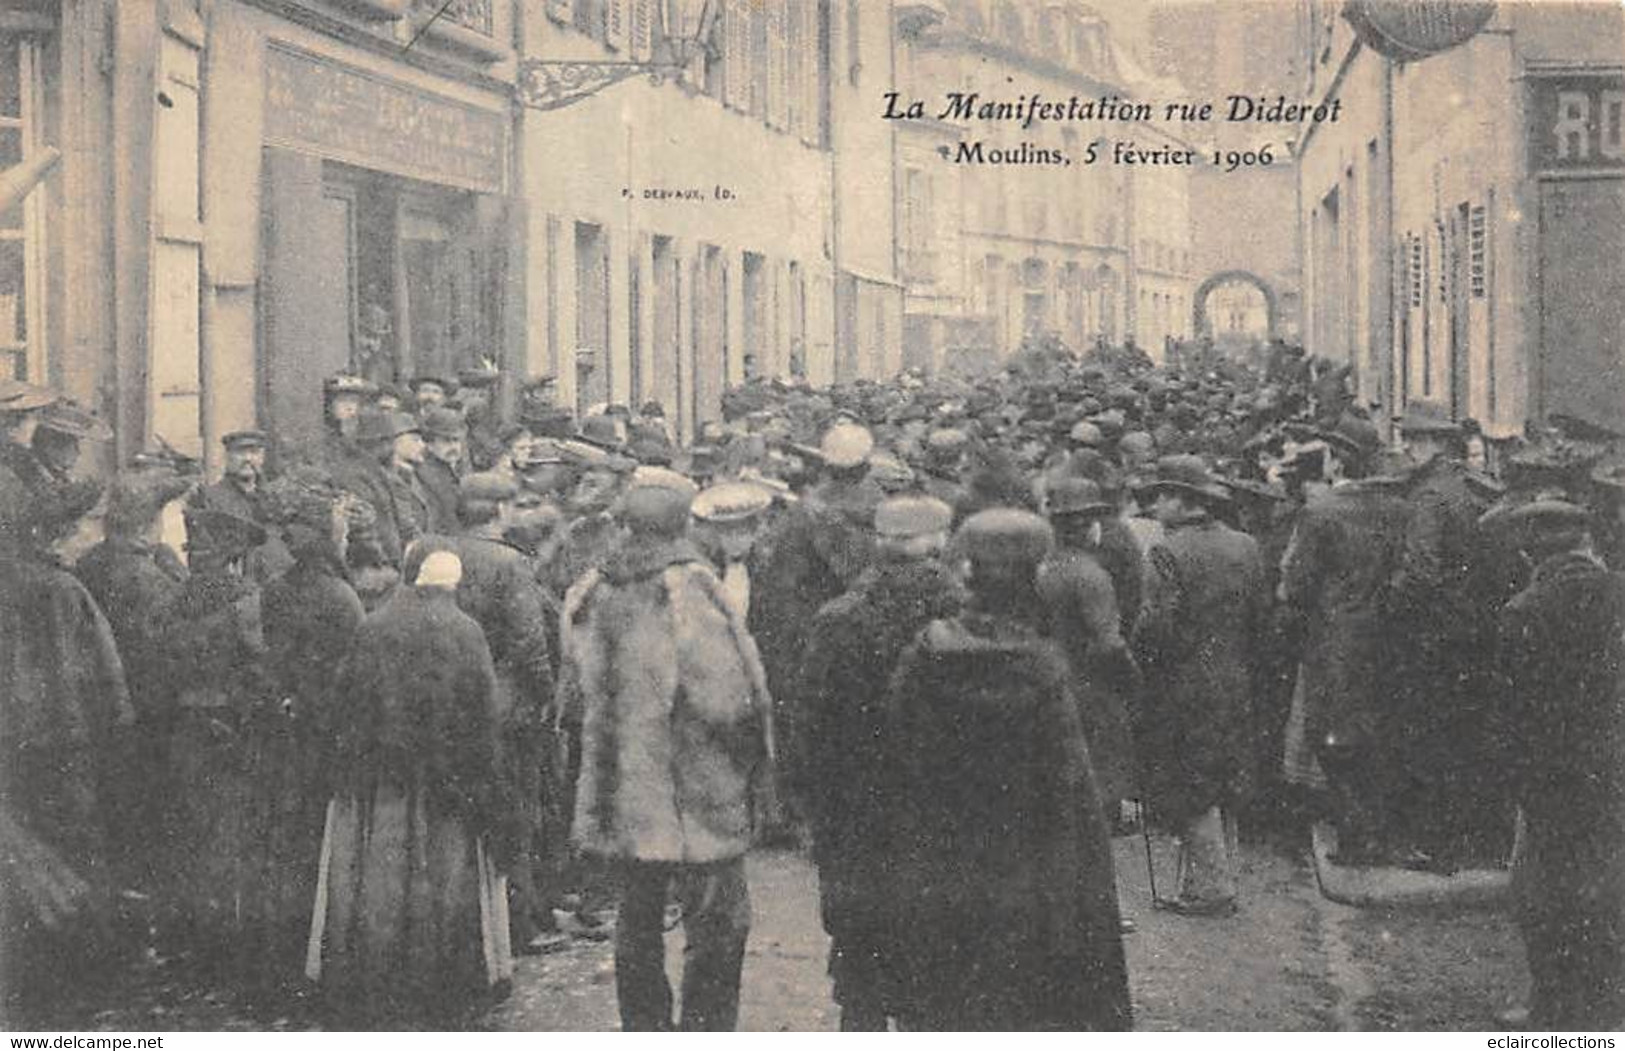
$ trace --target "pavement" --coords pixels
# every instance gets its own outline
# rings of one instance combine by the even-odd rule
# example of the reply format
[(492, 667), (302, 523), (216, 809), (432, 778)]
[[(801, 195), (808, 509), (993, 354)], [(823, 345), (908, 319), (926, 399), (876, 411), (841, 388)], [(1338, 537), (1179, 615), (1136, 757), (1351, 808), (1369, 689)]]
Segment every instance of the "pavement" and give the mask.
[(1394, 867), (1341, 867), (1327, 860), (1337, 850), (1337, 835), (1332, 826), (1318, 822), (1312, 830), (1312, 855), (1321, 892), (1332, 901), (1356, 907), (1424, 907), (1433, 906), (1466, 907), (1490, 907), (1504, 904), (1510, 892), (1510, 873), (1508, 869), (1465, 869), (1446, 875)]
[[(1251, 843), (1242, 848), (1239, 914), (1223, 919), (1188, 917), (1151, 908), (1144, 842), (1137, 836), (1115, 840), (1120, 901), (1139, 929), (1125, 938), (1137, 1029), (1148, 1031), (1345, 1030), (1475, 1031), (1498, 1028), (1493, 1014), (1522, 997), (1526, 983), (1521, 945), (1505, 913), (1495, 906), (1462, 908), (1453, 900), (1420, 905), (1375, 900), (1359, 910), (1322, 896), (1313, 852)], [(759, 1032), (832, 1031), (839, 1023), (826, 972), (827, 941), (819, 924), (816, 873), (804, 856), (791, 851), (761, 851), (748, 860), (754, 920), (743, 975), (740, 1029)], [(309, 1013), (253, 1011), (207, 975), (181, 975), (149, 958), (132, 962), (110, 981), (87, 984), (46, 1015), (0, 1021), (0, 1027), (44, 1031), (191, 1031), (313, 1028)], [(611, 943), (577, 940), (548, 955), (520, 957), (512, 996), (473, 1021), (474, 1030), (613, 1031), (618, 1028)], [(1174, 844), (1160, 837), (1153, 842), (1159, 892), (1167, 893), (1175, 875)], [(682, 930), (668, 934), (668, 970), (676, 986), (681, 972)]]

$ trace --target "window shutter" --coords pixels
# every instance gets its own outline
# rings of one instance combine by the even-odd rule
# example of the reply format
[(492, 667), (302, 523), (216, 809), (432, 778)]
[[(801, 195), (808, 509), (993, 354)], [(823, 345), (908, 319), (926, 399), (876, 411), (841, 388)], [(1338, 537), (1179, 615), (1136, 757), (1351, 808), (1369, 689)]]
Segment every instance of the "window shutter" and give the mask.
[(625, 49), (627, 42), (627, 9), (628, 0), (605, 0), (604, 31), (604, 40), (607, 47), (616, 50)]

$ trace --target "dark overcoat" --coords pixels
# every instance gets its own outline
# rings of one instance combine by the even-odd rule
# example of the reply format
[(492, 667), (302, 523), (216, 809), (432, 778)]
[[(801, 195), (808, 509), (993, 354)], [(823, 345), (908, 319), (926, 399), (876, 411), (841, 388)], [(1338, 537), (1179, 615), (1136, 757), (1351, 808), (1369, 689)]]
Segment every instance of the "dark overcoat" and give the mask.
[(403, 587), (362, 623), (340, 675), (334, 723), (335, 778), (328, 812), (306, 974), (319, 980), (335, 1006), (373, 1012), (363, 1023), (380, 1024), (431, 1014), (443, 1021), (491, 985), (511, 975), (505, 894), (482, 840), (492, 825), (499, 781), (494, 672), (482, 631), (448, 593)]
[[(192, 507), (228, 513), (236, 517), (267, 526), (260, 495), (243, 491), (227, 477), (216, 482), (195, 490), (189, 502)], [(266, 541), (249, 553), (246, 563), (248, 575), (257, 582), (263, 584), (280, 576), (292, 566), (294, 560), (286, 545), (274, 529), (267, 529)]]
[(1264, 607), (1262, 563), (1255, 540), (1214, 520), (1205, 518), (1169, 527), (1163, 539), (1149, 550), (1150, 580), (1133, 644), (1146, 680), (1136, 738), (1154, 818), (1176, 828), (1213, 806), (1232, 804), (1248, 793), (1251, 749), (1250, 704), (1256, 680), (1259, 634)]
[(837, 1002), (846, 1002), (853, 984), (882, 981), (884, 948), (886, 860), (891, 839), (889, 803), (886, 793), (889, 771), (885, 726), (885, 695), (901, 654), (928, 622), (956, 615), (962, 603), (962, 590), (946, 569), (934, 560), (882, 561), (861, 575), (852, 590), (824, 605), (812, 623), (799, 683), (803, 692), (798, 706), (805, 723), (797, 793), (811, 817), (824, 927), (832, 937), (831, 968)]
[(433, 456), (427, 456), (414, 470), (428, 506), (427, 532), (434, 534), (455, 535), (461, 531), (461, 523), (458, 511), (459, 501), (459, 477), (456, 469)]
[(1394, 681), (1392, 663), (1398, 641), (1387, 615), (1387, 589), (1401, 559), (1410, 511), (1401, 493), (1391, 484), (1363, 481), (1343, 483), (1310, 500), (1301, 514), (1282, 562), (1280, 588), (1284, 601), (1301, 626), (1302, 649), (1299, 671), (1306, 739), (1311, 748), (1330, 742), (1362, 747), (1391, 743)]
[[(106, 759), (119, 731), (134, 720), (112, 631), (91, 596), (69, 572), (48, 561), (0, 552), (0, 755), (0, 810), (19, 827), (18, 835), (54, 854), (63, 863), (62, 879), (89, 890), (87, 918), (103, 918), (111, 886), (107, 862), (108, 799), (123, 788), (109, 777)], [(11, 881), (0, 881), (2, 981), (19, 978), (18, 967), (32, 967), (27, 951), (45, 931), (47, 919), (15, 895)]]
[(1526, 838), (1515, 876), (1517, 914), (1526, 945), (1532, 979), (1531, 1025), (1558, 1030), (1615, 1030), (1625, 1023), (1625, 574), (1611, 573), (1594, 558), (1570, 553), (1541, 563), (1528, 587), (1507, 606), (1501, 618), (1504, 657), (1521, 745), (1515, 766), (1517, 795), (1525, 817)]
[(1061, 645), (1072, 673), (1071, 689), (1080, 706), (1080, 716), (1093, 763), (1100, 794), (1107, 807), (1137, 795), (1131, 714), (1139, 683), (1139, 671), (1122, 633), (1112, 580), (1093, 552), (1079, 549), (1061, 549), (1040, 567), (1039, 584), (1045, 633)]
[(887, 892), (893, 896), (891, 939), (901, 986), (895, 1012), (914, 1027), (946, 1030), (1127, 1029), (1132, 1022), (1109, 835), (1095, 785), (1063, 654), (1033, 628), (1008, 617), (970, 613), (930, 624), (901, 660), (888, 701), (887, 735), (892, 753), (894, 830)]

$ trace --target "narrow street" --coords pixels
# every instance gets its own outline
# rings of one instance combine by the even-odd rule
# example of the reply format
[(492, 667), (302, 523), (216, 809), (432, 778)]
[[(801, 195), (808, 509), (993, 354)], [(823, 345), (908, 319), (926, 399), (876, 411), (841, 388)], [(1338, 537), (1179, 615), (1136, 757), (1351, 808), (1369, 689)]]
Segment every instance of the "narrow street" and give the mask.
[[(1124, 907), (1140, 928), (1126, 939), (1138, 1030), (1469, 1030), (1493, 1027), (1493, 1013), (1517, 997), (1523, 986), (1521, 948), (1505, 917), (1491, 911), (1357, 910), (1325, 900), (1317, 891), (1313, 869), (1260, 845), (1244, 850), (1243, 912), (1228, 921), (1185, 918), (1151, 909), (1142, 840), (1126, 837), (1115, 844)], [(818, 925), (815, 873), (803, 859), (784, 852), (757, 855), (750, 870), (755, 919), (745, 970), (740, 1029), (755, 1031), (834, 1030), (838, 1020), (824, 972), (825, 939)], [(491, 1028), (525, 1030), (616, 1030), (612, 950), (607, 944), (578, 943), (566, 952), (522, 960), (514, 996), (489, 1017)], [(1171, 843), (1158, 842), (1158, 877), (1171, 879), (1174, 863)], [(681, 935), (669, 936), (670, 973), (680, 974)]]
[[(1245, 846), (1240, 914), (1225, 920), (1188, 918), (1151, 909), (1142, 840), (1122, 837), (1115, 844), (1123, 907), (1140, 928), (1126, 940), (1137, 1029), (1148, 1031), (1303, 1030), (1466, 1031), (1494, 1028), (1494, 1013), (1520, 997), (1525, 982), (1521, 945), (1504, 914), (1493, 910), (1350, 908), (1321, 897), (1312, 866), (1264, 845)], [(749, 1031), (828, 1031), (839, 1021), (825, 973), (826, 940), (818, 921), (816, 874), (798, 854), (778, 851), (754, 855), (750, 868), (754, 920), (744, 972), (740, 1028)], [(124, 968), (109, 981), (93, 983), (48, 1016), (12, 1020), (11, 1028), (120, 1031), (306, 1029), (308, 1019), (251, 1012), (209, 981), (182, 978), (146, 959)], [(474, 1022), (475, 1029), (503, 1031), (615, 1031), (618, 1027), (611, 943), (578, 940), (549, 955), (520, 957), (512, 996)], [(1172, 880), (1174, 860), (1171, 842), (1157, 841), (1158, 880)], [(681, 928), (668, 936), (669, 973), (681, 974)]]

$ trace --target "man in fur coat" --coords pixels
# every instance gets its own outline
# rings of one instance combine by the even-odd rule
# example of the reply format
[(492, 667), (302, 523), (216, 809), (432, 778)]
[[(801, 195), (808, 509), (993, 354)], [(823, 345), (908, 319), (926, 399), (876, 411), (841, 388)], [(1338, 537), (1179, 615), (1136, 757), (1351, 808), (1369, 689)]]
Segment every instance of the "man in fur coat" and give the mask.
[(644, 467), (634, 474), (623, 505), (629, 536), (603, 564), (588, 571), (567, 593), (562, 624), (561, 710), (581, 712), (582, 757), (573, 836), (584, 852), (620, 865), (623, 891), (616, 933), (616, 984), (622, 1023), (626, 1030), (672, 1029), (672, 993), (665, 972), (663, 922), (668, 892), (682, 905), (687, 937), (680, 1029), (733, 1030), (737, 1020), (739, 984), (751, 913), (743, 857), (751, 844), (757, 789), (771, 775), (771, 700), (754, 643), (706, 558), (685, 538), (695, 486), (667, 469)]
[(909, 1027), (933, 1030), (1123, 1030), (1132, 1023), (1109, 836), (1062, 651), (1038, 631), (1037, 567), (1053, 547), (1053, 532), (1041, 518), (1028, 512), (999, 507), (971, 515), (953, 541), (971, 562), (969, 605), (961, 615), (929, 623), (902, 659), (889, 694), (886, 730), (893, 767), (893, 842), (887, 867), (896, 934), (892, 947), (901, 984), (898, 1014)]

